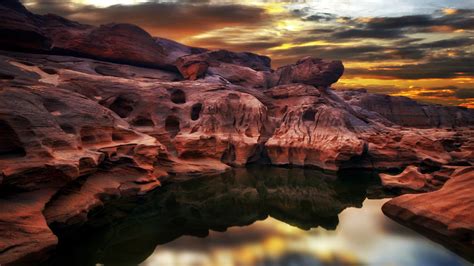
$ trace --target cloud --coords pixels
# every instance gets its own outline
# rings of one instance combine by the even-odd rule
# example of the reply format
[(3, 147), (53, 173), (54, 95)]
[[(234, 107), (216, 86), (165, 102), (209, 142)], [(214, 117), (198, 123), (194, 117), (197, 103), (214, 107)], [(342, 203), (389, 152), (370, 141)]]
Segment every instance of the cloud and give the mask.
[(186, 36), (194, 35), (220, 28), (246, 25), (250, 25), (254, 26), (270, 19), (265, 10), (259, 7), (235, 4), (216, 5), (204, 4), (174, 3), (166, 3), (152, 2), (128, 6), (116, 5), (105, 8), (99, 8), (91, 6), (79, 6), (73, 9), (68, 8), (67, 5), (54, 1), (43, 1), (32, 7), (32, 11), (40, 13), (44, 13), (52, 11), (67, 18), (89, 24), (96, 25), (113, 22), (128, 23), (139, 25), (153, 35), (167, 38), (180, 39)]
[(304, 20), (309, 21), (316, 21), (320, 22), (323, 21), (328, 21), (335, 20), (337, 17), (337, 15), (329, 13), (313, 13), (312, 15), (305, 17), (304, 16)]
[(460, 99), (465, 99), (474, 98), (474, 88), (464, 88), (456, 91), (455, 96)]
[(435, 58), (423, 63), (418, 63), (400, 66), (394, 65), (386, 65), (381, 69), (371, 69), (356, 68), (348, 70), (352, 75), (373, 75), (387, 78), (404, 79), (414, 79), (445, 78), (474, 77), (474, 68), (471, 67), (474, 65), (474, 57), (448, 58)]
[(379, 17), (368, 20), (366, 24), (367, 28), (371, 29), (380, 30), (393, 29), (397, 29), (411, 27), (426, 27), (435, 25), (435, 24), (431, 16), (427, 15), (409, 15), (411, 16), (389, 17)]
[(363, 38), (386, 39), (398, 39), (403, 37), (405, 35), (399, 30), (376, 30), (356, 29), (348, 29), (350, 30), (346, 30), (337, 32), (332, 35), (333, 39), (342, 39)]

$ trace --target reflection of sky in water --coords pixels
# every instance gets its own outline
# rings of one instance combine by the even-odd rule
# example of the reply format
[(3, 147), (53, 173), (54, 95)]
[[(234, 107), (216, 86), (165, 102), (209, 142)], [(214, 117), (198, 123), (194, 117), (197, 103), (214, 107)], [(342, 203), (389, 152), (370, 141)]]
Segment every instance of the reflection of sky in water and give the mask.
[(320, 228), (315, 228), (309, 231), (304, 231), (281, 222), (272, 218), (257, 222), (247, 227), (231, 227), (224, 233), (211, 231), (207, 238), (201, 238), (185, 236), (167, 244), (158, 246), (153, 254), (142, 265), (217, 265), (229, 266), (234, 265), (343, 265), (359, 264), (380, 265), (470, 265), (442, 247), (399, 225), (384, 216), (381, 211), (381, 206), (387, 200), (365, 200), (362, 209), (348, 208), (339, 215), (340, 223), (335, 231), (330, 231)]

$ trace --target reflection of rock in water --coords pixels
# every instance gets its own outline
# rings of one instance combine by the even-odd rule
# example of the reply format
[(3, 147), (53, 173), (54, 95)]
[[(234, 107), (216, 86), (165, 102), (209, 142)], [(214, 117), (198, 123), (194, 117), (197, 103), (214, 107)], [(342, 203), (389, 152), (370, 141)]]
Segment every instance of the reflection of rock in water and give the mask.
[(169, 242), (183, 235), (208, 236), (208, 230), (224, 231), (231, 226), (244, 226), (265, 218), (269, 215), (286, 223), (305, 229), (320, 226), (329, 229), (335, 229), (338, 223), (338, 214), (344, 209), (351, 206), (361, 207), (366, 195), (369, 178), (365, 182), (361, 182), (361, 178), (336, 178), (314, 170), (303, 169), (269, 168), (259, 166), (258, 168), (236, 169), (229, 173), (212, 177), (203, 177), (165, 185), (161, 188), (141, 198), (131, 198), (111, 201), (101, 208), (96, 208), (89, 213), (87, 223), (78, 228), (73, 228), (58, 224), (52, 224), (53, 231), (59, 236), (58, 257), (52, 259), (56, 264), (76, 262), (81, 265), (100, 263), (139, 263), (147, 258), (154, 250), (157, 245)]

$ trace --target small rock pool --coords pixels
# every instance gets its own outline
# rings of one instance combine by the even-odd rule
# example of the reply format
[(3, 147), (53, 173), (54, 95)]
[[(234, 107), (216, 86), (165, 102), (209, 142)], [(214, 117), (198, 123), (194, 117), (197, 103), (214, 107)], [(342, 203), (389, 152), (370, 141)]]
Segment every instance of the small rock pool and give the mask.
[(338, 176), (310, 169), (255, 166), (247, 168), (235, 169), (225, 174), (201, 177), (174, 177), (164, 182), (162, 187), (142, 197), (115, 199), (89, 213), (87, 223), (66, 228), (52, 225), (53, 230), (59, 237), (58, 249), (47, 263), (59, 265), (134, 265), (197, 266), (204, 265), (229, 266), (238, 265), (287, 266), (326, 265), (451, 265), (470, 265), (469, 263), (440, 245), (411, 230), (404, 227), (384, 216), (380, 208), (387, 200), (376, 178), (369, 173), (343, 173)]

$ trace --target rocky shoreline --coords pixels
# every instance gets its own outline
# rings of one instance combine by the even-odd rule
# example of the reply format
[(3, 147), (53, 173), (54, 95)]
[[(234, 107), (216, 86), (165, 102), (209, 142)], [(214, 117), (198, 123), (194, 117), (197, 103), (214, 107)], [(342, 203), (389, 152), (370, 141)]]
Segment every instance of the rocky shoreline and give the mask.
[[(96, 27), (81, 24), (53, 15), (40, 16), (30, 13), (16, 0), (10, 0), (0, 4), (0, 31), (4, 37), (0, 42), (0, 158), (0, 260), (1, 264), (37, 259), (57, 244), (57, 238), (47, 226), (54, 223), (71, 226), (87, 220), (88, 211), (112, 198), (143, 195), (159, 187), (162, 179), (183, 175), (208, 175), (220, 173), (252, 163), (320, 168), (332, 172), (356, 168), (378, 171), (399, 171), (401, 175), (381, 174), (381, 180), (387, 189), (394, 189), (401, 193), (441, 190), (424, 194), (402, 196), (387, 203), (383, 211), (395, 220), (436, 232), (463, 247), (454, 249), (464, 255), (473, 248), (474, 198), (460, 196), (473, 194), (474, 166), (474, 110), (458, 107), (421, 104), (407, 98), (372, 94), (362, 91), (335, 91), (330, 87), (342, 76), (344, 69), (342, 62), (306, 57), (291, 65), (272, 70), (270, 58), (250, 53), (236, 53), (224, 50), (214, 51), (186, 46), (161, 38), (154, 38), (137, 26), (122, 24), (112, 24)], [(424, 198), (443, 204), (446, 194), (452, 211), (446, 220), (439, 213), (444, 207), (429, 209)], [(458, 217), (464, 217), (460, 236), (439, 229), (439, 225), (448, 226)], [(452, 189), (458, 181), (464, 184), (462, 190)], [(437, 222), (425, 223), (425, 217)]]

